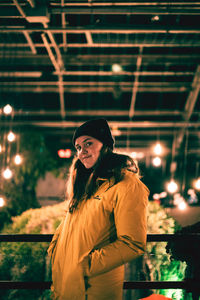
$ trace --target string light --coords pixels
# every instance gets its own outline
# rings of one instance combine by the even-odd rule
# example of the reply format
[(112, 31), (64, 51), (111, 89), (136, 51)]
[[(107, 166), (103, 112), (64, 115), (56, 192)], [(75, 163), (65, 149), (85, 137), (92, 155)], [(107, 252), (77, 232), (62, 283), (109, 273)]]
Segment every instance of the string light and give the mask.
[(16, 138), (15, 134), (14, 134), (11, 130), (8, 134), (7, 138), (9, 142), (13, 142)]
[(156, 156), (158, 157), (153, 158), (152, 162), (155, 167), (159, 167), (161, 165), (161, 161), (160, 157)]
[(0, 207), (3, 207), (5, 205), (5, 201), (3, 197), (4, 196), (0, 196)]
[(157, 143), (154, 148), (154, 152), (156, 155), (160, 155), (162, 152), (162, 147), (160, 143)]
[(14, 161), (16, 165), (20, 165), (22, 163), (22, 159), (21, 155), (17, 154), (16, 155), (14, 159)]
[(71, 149), (59, 149), (57, 152), (59, 157), (62, 158), (70, 158), (71, 156)]
[(5, 179), (9, 179), (12, 178), (13, 174), (11, 170), (7, 167), (3, 172), (3, 176)]
[(172, 179), (167, 185), (167, 189), (169, 191), (167, 192), (174, 193), (178, 190), (178, 186), (176, 182)]
[(151, 20), (154, 21), (159, 21), (160, 19), (158, 15), (156, 15), (152, 17)]
[(183, 201), (178, 204), (178, 208), (181, 210), (185, 210), (187, 206), (187, 205), (185, 201)]
[(200, 179), (199, 177), (196, 181), (195, 179), (194, 185), (195, 189), (200, 190)]
[(122, 72), (122, 67), (118, 64), (113, 64), (112, 66), (112, 70), (115, 74), (116, 73)]
[(133, 159), (137, 159), (137, 152), (133, 152), (130, 154)]
[(9, 115), (12, 113), (13, 109), (11, 105), (9, 104), (8, 104), (4, 106), (3, 110), (4, 114)]
[(0, 154), (2, 151), (2, 145), (0, 143)]

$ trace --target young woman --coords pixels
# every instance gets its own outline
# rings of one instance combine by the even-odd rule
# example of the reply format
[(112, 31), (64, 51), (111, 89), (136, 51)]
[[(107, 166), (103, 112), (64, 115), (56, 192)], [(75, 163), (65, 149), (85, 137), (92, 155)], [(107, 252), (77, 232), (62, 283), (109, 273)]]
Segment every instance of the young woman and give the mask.
[(124, 263), (133, 260), (144, 253), (146, 241), (146, 210), (149, 192), (147, 188), (139, 179), (137, 166), (129, 156), (118, 154), (113, 152), (114, 141), (106, 119), (94, 119), (83, 124), (74, 132), (73, 143), (78, 153), (72, 164), (68, 185), (68, 193), (69, 201), (67, 214), (56, 231), (53, 238), (48, 251), (52, 261), (53, 298), (61, 300), (122, 300), (124, 273)]

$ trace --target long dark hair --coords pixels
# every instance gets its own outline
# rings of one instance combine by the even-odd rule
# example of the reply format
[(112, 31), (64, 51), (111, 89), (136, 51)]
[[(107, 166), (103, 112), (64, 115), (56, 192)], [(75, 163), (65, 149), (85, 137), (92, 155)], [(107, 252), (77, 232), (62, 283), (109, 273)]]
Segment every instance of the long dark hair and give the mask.
[(97, 181), (97, 178), (111, 179), (109, 178), (114, 177), (114, 184), (115, 184), (122, 180), (124, 175), (124, 170), (127, 169), (137, 174), (139, 173), (139, 169), (133, 159), (129, 156), (122, 154), (114, 153), (109, 147), (103, 146), (100, 152), (100, 155), (98, 160), (94, 167), (90, 169), (86, 169), (77, 157), (74, 158), (70, 171), (67, 189), (69, 201), (69, 212), (72, 213), (77, 208), (79, 203), (90, 198), (97, 190), (99, 186), (99, 181)]

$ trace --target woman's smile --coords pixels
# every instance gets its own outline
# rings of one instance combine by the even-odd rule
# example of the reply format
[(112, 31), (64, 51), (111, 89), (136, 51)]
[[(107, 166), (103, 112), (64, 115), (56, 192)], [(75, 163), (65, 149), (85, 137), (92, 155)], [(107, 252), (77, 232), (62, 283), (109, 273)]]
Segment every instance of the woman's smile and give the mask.
[(94, 166), (99, 158), (101, 147), (102, 149), (103, 143), (96, 139), (92, 137), (88, 136), (81, 136), (76, 139), (76, 141), (75, 146), (77, 150), (77, 153), (78, 157), (84, 166), (88, 169)]

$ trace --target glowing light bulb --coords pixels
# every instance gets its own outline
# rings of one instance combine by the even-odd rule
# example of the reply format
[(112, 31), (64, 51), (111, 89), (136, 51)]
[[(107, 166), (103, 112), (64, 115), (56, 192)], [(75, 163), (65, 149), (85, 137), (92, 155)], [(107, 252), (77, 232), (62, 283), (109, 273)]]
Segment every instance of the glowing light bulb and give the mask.
[(156, 155), (160, 155), (162, 152), (162, 147), (160, 143), (157, 143), (154, 148), (154, 152)]
[(187, 205), (185, 201), (183, 201), (178, 204), (178, 208), (181, 210), (185, 210), (187, 206)]
[(132, 151), (131, 156), (133, 159), (137, 159), (137, 152), (133, 152)]
[(122, 71), (122, 67), (118, 64), (113, 64), (112, 66), (112, 70), (114, 73), (118, 73)]
[(2, 151), (2, 145), (0, 143), (0, 154)]
[(174, 193), (178, 190), (178, 186), (176, 182), (173, 180), (172, 180), (167, 184), (167, 188), (168, 192), (173, 193)]
[(22, 162), (22, 158), (19, 154), (15, 154), (17, 155), (15, 156), (14, 161), (16, 165), (20, 165)]
[(160, 198), (158, 193), (154, 193), (156, 194), (153, 194), (153, 199), (155, 200), (159, 200)]
[(4, 114), (8, 115), (12, 113), (13, 109), (11, 105), (9, 104), (8, 104), (4, 106), (3, 110)]
[(163, 198), (167, 197), (167, 193), (164, 191), (165, 192), (161, 192), (159, 196), (161, 197), (159, 198)]
[(11, 178), (13, 174), (11, 170), (7, 167), (3, 172), (3, 177), (6, 179), (10, 179)]
[(199, 178), (195, 181), (194, 185), (195, 189), (200, 190), (200, 178)]
[(3, 207), (5, 205), (5, 201), (3, 197), (1, 195), (0, 198), (0, 207)]
[(152, 17), (151, 20), (154, 21), (159, 21), (159, 19), (160, 19), (158, 15), (156, 15)]
[(153, 158), (152, 162), (155, 167), (159, 167), (161, 165), (161, 161), (160, 157), (157, 157)]
[(14, 141), (16, 137), (14, 133), (10, 131), (7, 137), (7, 138), (9, 142), (13, 142)]

